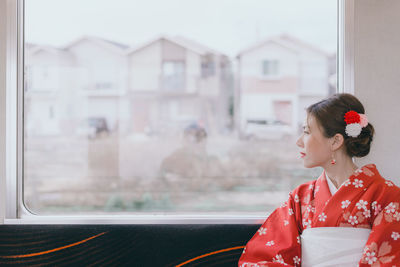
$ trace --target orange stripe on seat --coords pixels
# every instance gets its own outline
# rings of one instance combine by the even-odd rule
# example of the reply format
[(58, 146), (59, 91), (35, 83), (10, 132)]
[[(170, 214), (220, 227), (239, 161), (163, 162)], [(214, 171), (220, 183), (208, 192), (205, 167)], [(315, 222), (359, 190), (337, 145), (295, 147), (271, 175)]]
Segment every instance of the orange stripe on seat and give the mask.
[(83, 240), (79, 241), (75, 243), (64, 246), (57, 248), (45, 251), (35, 253), (19, 255), (4, 256), (0, 256), (2, 258), (24, 258), (37, 256), (50, 253), (61, 250), (78, 245), (83, 243), (100, 236), (105, 234), (107, 232), (102, 232), (104, 233), (101, 233)]
[(174, 267), (179, 267), (189, 263), (197, 260), (201, 258), (203, 258), (216, 254), (233, 250), (242, 249), (246, 246), (237, 246), (239, 247), (234, 247), (220, 250), (205, 254), (194, 258), (177, 265)]

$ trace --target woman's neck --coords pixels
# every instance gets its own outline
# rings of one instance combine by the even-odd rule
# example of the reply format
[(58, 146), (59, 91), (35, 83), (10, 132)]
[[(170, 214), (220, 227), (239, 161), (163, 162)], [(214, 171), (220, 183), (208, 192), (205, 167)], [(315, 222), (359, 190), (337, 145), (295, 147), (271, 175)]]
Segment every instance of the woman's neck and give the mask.
[(339, 161), (335, 164), (333, 165), (329, 163), (329, 165), (324, 168), (325, 171), (327, 176), (331, 179), (332, 183), (338, 188), (354, 173), (354, 171), (358, 169), (357, 165), (355, 165), (351, 159), (351, 158), (348, 159)]

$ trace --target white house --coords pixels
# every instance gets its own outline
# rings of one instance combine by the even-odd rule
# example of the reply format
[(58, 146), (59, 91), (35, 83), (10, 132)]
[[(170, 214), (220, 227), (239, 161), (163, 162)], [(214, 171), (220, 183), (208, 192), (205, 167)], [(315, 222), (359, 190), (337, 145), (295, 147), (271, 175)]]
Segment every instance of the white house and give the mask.
[(96, 37), (84, 36), (74, 41), (65, 47), (73, 59), (75, 67), (80, 70), (80, 75), (77, 77), (80, 81), (79, 88), (80, 95), (84, 102), (80, 109), (82, 119), (95, 118), (102, 118), (106, 120), (108, 128), (112, 131), (117, 129), (121, 132), (126, 132), (128, 127), (130, 114), (129, 113), (129, 100), (125, 97), (127, 92), (127, 63), (126, 52), (129, 47), (122, 44)]
[(25, 94), (26, 108), (26, 125), (28, 134), (45, 135), (72, 134), (83, 124), (87, 124), (88, 118), (103, 118), (111, 131), (117, 129), (121, 132), (126, 131), (129, 121), (129, 100), (125, 97), (127, 90), (127, 64), (126, 51), (128, 47), (117, 43), (94, 37), (84, 36), (62, 48), (34, 45), (28, 45), (25, 50), (26, 74)]
[(25, 126), (29, 135), (55, 135), (59, 134), (63, 131), (68, 131), (67, 127), (74, 119), (75, 112), (71, 112), (76, 109), (78, 103), (72, 100), (74, 93), (74, 81), (73, 76), (74, 74), (73, 61), (70, 55), (65, 50), (47, 46), (31, 45), (26, 45), (25, 54), (25, 60), (26, 64), (25, 71), (25, 90), (24, 94), (25, 106)]
[(256, 123), (264, 124), (268, 129), (268, 125), (275, 128), (278, 124), (282, 132), (291, 133), (297, 133), (299, 125), (303, 122), (305, 114), (305, 107), (329, 95), (329, 70), (331, 58), (329, 54), (319, 49), (288, 35), (275, 36), (254, 45), (240, 52), (237, 57), (238, 63), (238, 81), (235, 96), (236, 100), (235, 105), (236, 121), (241, 135), (246, 135), (250, 125)]

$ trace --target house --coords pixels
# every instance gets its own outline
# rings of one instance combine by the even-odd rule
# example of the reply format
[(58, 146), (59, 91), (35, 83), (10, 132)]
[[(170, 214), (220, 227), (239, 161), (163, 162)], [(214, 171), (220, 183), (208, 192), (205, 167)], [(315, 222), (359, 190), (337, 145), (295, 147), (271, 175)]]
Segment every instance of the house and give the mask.
[(70, 112), (76, 108), (77, 102), (72, 100), (74, 93), (70, 88), (74, 89), (72, 76), (74, 71), (72, 58), (68, 52), (62, 49), (46, 46), (27, 44), (25, 50), (25, 90), (24, 94), (25, 108), (24, 112), (25, 118), (25, 126), (29, 135), (57, 135), (64, 131), (68, 131), (67, 127), (74, 119), (74, 112)]
[(184, 127), (194, 123), (206, 128), (208, 133), (215, 133), (222, 130), (229, 122), (229, 95), (233, 92), (229, 83), (231, 72), (231, 66), (228, 57), (203, 45), (182, 37), (160, 36), (137, 47), (132, 48), (128, 53), (128, 85), (131, 105), (133, 132), (144, 132), (170, 134), (182, 133)]
[(105, 120), (107, 127), (110, 131), (118, 130), (123, 133), (126, 132), (129, 124), (129, 100), (125, 97), (127, 92), (127, 63), (126, 52), (129, 47), (119, 43), (92, 36), (83, 36), (69, 44), (64, 48), (70, 55), (73, 59), (74, 65), (79, 70), (79, 76), (73, 78), (80, 80), (78, 85), (80, 97), (84, 102), (80, 107), (79, 111), (82, 120), (92, 119)]
[[(325, 97), (330, 93), (329, 80), (332, 56), (320, 49), (288, 35), (281, 35), (264, 40), (240, 52), (237, 57), (238, 65), (238, 80), (235, 92), (235, 119), (241, 137), (254, 134), (256, 135), (260, 129), (276, 129), (275, 138), (283, 135), (297, 134), (299, 127), (303, 122), (305, 115), (305, 107)], [(267, 134), (266, 138), (273, 137)]]
[(129, 47), (114, 42), (95, 37), (84, 36), (61, 48), (28, 44), (25, 50), (26, 73), (25, 90), (27, 133), (37, 135), (55, 135), (76, 133), (83, 124), (87, 124), (89, 119), (102, 119), (110, 130), (126, 131), (129, 119), (129, 100), (124, 97), (127, 89), (127, 62), (125, 50)]

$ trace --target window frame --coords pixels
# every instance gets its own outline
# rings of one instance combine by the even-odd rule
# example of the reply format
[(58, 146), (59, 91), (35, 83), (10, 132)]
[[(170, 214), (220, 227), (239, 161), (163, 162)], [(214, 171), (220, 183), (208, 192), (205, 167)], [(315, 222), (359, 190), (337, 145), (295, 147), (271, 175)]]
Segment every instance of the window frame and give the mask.
[[(0, 115), (5, 117), (6, 130), (0, 134), (1, 139), (5, 132), (5, 149), (0, 158), (3, 157), (5, 170), (5, 177), (0, 177), (6, 186), (4, 219), (4, 224), (261, 224), (265, 219), (267, 214), (253, 215), (193, 215), (117, 215), (75, 215), (45, 216), (32, 214), (24, 205), (23, 198), (23, 125), (24, 93), (23, 89), (24, 61), (23, 49), (24, 41), (24, 0), (6, 0), (6, 11), (0, 11), (6, 14), (6, 26), (0, 26), (5, 28), (6, 38), (5, 65), (6, 69), (5, 87), (0, 87), (1, 91), (5, 90), (5, 109), (0, 110)], [(353, 93), (354, 89), (354, 0), (337, 0), (337, 65), (337, 91)]]

